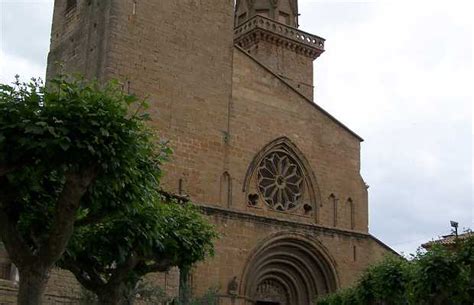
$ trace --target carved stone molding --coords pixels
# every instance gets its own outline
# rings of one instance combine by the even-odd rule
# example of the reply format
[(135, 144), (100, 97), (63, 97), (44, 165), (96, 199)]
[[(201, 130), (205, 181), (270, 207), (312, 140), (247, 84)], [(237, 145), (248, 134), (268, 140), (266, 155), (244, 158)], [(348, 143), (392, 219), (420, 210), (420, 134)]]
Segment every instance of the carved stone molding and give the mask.
[(290, 232), (281, 232), (266, 239), (256, 247), (249, 257), (243, 276), (243, 282), (241, 286), (241, 293), (254, 302), (271, 302), (283, 305), (308, 305), (317, 297), (335, 291), (339, 285), (335, 264), (325, 248), (318, 242), (298, 233)]
[(254, 45), (258, 44), (260, 41), (264, 41), (284, 47), (310, 58), (315, 59), (321, 55), (324, 51), (324, 45), (325, 39), (318, 36), (307, 33), (298, 29), (259, 15), (257, 15), (234, 29), (234, 43), (245, 49), (248, 49)]

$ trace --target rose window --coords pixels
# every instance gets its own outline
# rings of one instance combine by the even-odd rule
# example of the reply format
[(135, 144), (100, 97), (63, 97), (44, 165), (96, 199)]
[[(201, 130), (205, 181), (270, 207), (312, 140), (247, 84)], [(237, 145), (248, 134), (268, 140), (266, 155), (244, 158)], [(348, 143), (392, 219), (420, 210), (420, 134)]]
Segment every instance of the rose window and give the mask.
[(304, 180), (302, 172), (297, 162), (290, 156), (284, 152), (280, 151), (276, 151), (269, 154), (262, 160), (258, 168), (258, 188), (260, 193), (267, 205), (276, 210), (283, 211), (288, 211), (298, 206), (299, 202), (302, 197), (304, 189)]

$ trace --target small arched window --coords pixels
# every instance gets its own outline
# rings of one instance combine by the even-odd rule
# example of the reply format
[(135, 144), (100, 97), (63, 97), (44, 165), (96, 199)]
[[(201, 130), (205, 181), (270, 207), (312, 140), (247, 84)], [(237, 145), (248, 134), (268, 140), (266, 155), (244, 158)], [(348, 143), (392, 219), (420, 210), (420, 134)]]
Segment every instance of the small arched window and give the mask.
[(329, 197), (330, 207), (331, 205), (333, 220), (332, 218), (333, 226), (337, 228), (338, 214), (337, 199), (335, 195), (333, 194), (332, 193)]
[(220, 189), (220, 198), (221, 202), (224, 206), (229, 207), (232, 205), (232, 180), (230, 175), (227, 171), (222, 174), (221, 178)]
[(350, 219), (349, 218), (350, 226), (350, 227), (352, 230), (355, 229), (355, 208), (353, 200), (350, 197), (347, 201), (347, 203), (349, 211), (349, 215)]

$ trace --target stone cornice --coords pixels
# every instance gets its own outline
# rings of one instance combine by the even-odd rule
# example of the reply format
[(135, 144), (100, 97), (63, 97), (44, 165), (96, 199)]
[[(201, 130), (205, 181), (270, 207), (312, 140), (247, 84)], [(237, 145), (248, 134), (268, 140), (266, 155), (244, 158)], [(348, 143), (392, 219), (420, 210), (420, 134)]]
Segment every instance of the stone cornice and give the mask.
[(225, 216), (229, 218), (246, 220), (247, 221), (263, 223), (302, 229), (321, 232), (321, 233), (330, 234), (346, 235), (346, 236), (358, 238), (365, 238), (370, 237), (370, 234), (354, 231), (335, 228), (326, 227), (315, 224), (299, 222), (291, 220), (287, 220), (276, 218), (264, 216), (256, 215), (249, 213), (212, 206), (200, 204), (196, 206), (201, 209), (207, 215), (221, 215)]
[(289, 49), (305, 56), (315, 59), (324, 52), (324, 45), (325, 39), (315, 35), (313, 35), (262, 16), (257, 15), (234, 29), (234, 40), (235, 44), (245, 49), (246, 49), (256, 44), (260, 41), (266, 41)]
[(198, 204), (197, 207), (205, 214), (210, 216), (215, 215), (227, 217), (231, 219), (238, 219), (256, 223), (262, 223), (281, 226), (284, 227), (301, 229), (324, 235), (335, 236), (333, 235), (345, 236), (350, 238), (363, 239), (371, 239), (384, 248), (395, 255), (399, 255), (397, 252), (371, 234), (349, 230), (345, 230), (336, 228), (325, 227), (320, 225), (280, 219), (256, 215), (251, 214), (240, 211), (232, 210), (208, 205)]

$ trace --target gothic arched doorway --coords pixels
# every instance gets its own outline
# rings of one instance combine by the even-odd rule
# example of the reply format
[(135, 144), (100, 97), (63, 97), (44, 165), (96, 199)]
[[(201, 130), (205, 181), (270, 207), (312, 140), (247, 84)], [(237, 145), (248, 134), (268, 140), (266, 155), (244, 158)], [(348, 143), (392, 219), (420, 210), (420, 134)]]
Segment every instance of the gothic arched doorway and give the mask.
[(280, 234), (265, 242), (254, 252), (250, 258), (244, 273), (242, 289), (244, 294), (257, 305), (305, 305), (312, 304), (317, 297), (335, 291), (337, 287), (337, 279), (334, 267), (328, 254), (319, 244), (299, 234)]

